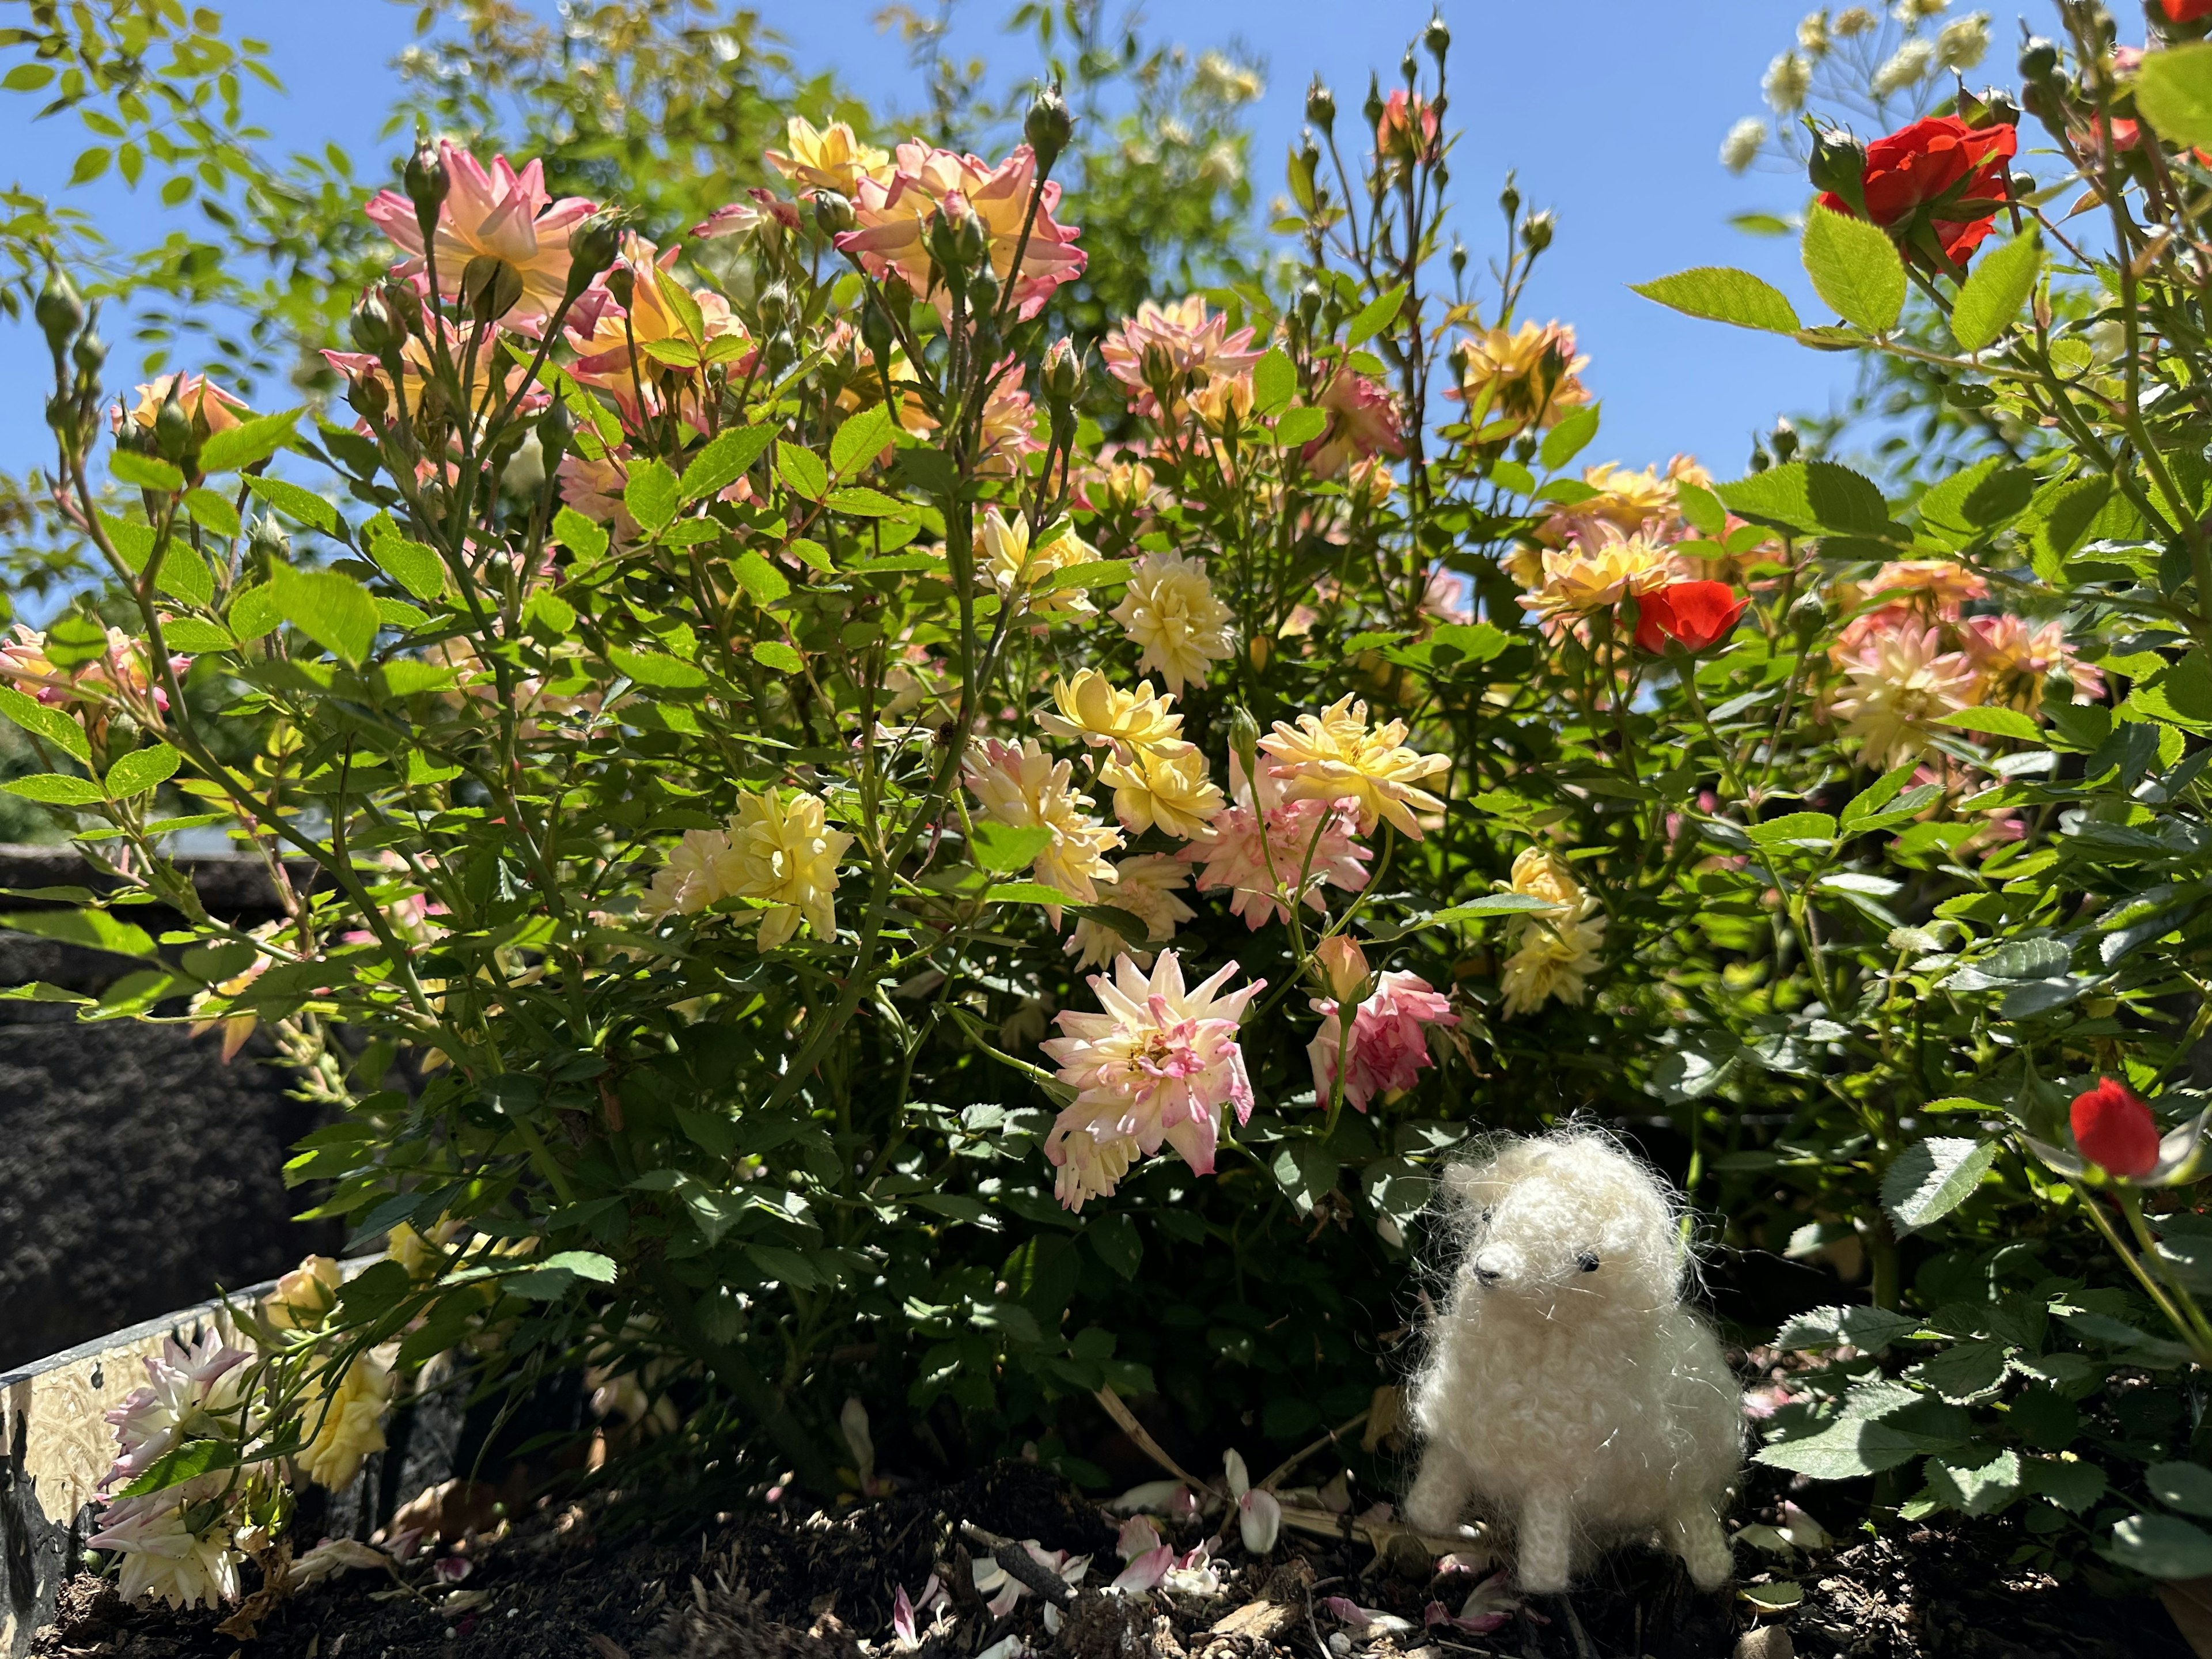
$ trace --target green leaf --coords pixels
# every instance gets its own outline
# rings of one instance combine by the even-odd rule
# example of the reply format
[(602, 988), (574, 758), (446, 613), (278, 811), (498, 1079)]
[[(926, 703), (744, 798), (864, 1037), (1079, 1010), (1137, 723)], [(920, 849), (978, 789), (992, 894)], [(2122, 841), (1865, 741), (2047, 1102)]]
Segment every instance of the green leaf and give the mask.
[(750, 650), (751, 657), (764, 666), (780, 672), (795, 674), (804, 672), (805, 661), (799, 653), (787, 643), (772, 639), (756, 641)]
[(88, 738), (78, 722), (60, 710), (40, 702), (35, 697), (13, 687), (0, 685), (0, 713), (4, 713), (21, 728), (55, 744), (80, 763), (89, 764), (90, 753)]
[(2140, 681), (2128, 700), (2130, 706), (2158, 720), (2196, 731), (2212, 727), (2212, 671), (2203, 647), (2192, 647), (2180, 660)]
[(246, 480), (248, 489), (280, 514), (299, 524), (335, 537), (341, 535), (341, 520), (335, 506), (311, 491), (282, 479), (257, 475)]
[(0, 789), (22, 799), (46, 805), (77, 806), (99, 804), (106, 799), (101, 788), (94, 781), (65, 774), (34, 774), (0, 782)]
[(141, 927), (119, 921), (104, 910), (88, 908), (76, 910), (28, 912), (0, 915), (0, 927), (69, 944), (134, 957), (149, 957), (155, 954), (154, 941)]
[(653, 273), (656, 287), (667, 309), (675, 316), (692, 343), (704, 343), (704, 324), (701, 307), (694, 295), (665, 268), (656, 265)]
[(184, 498), (185, 507), (192, 520), (212, 534), (227, 539), (238, 536), (242, 528), (237, 510), (228, 499), (208, 489), (198, 488), (187, 491)]
[(1871, 222), (1815, 205), (1808, 215), (1801, 245), (1802, 260), (1817, 293), (1844, 319), (1873, 333), (1883, 333), (1895, 326), (1902, 309), (1907, 283), (1905, 270), (1888, 234)]
[(2000, 705), (1971, 706), (1944, 716), (1936, 723), (1952, 728), (2038, 743), (2042, 740), (2041, 728), (2026, 713)]
[(655, 459), (632, 465), (623, 495), (624, 503), (635, 520), (648, 534), (661, 530), (672, 520), (678, 505), (680, 487), (677, 476), (665, 463)]
[(1271, 419), (1288, 406), (1297, 393), (1297, 381), (1294, 362), (1281, 347), (1272, 347), (1253, 368), (1253, 413), (1261, 419)]
[(1063, 567), (1051, 572), (1030, 591), (1037, 597), (1066, 590), (1092, 588), (1126, 582), (1134, 566), (1131, 561), (1096, 559)]
[(0, 87), (9, 91), (25, 92), (37, 90), (47, 85), (54, 77), (55, 70), (50, 64), (27, 61), (14, 66), (0, 82)]
[(791, 583), (786, 575), (757, 550), (748, 550), (731, 564), (731, 573), (757, 605), (764, 607), (787, 597), (791, 592)]
[(696, 665), (665, 653), (637, 651), (617, 647), (609, 650), (609, 659), (617, 670), (641, 685), (691, 690), (707, 684), (708, 676)]
[(1026, 868), (1053, 844), (1054, 832), (1048, 826), (1016, 826), (981, 820), (974, 822), (971, 855), (977, 866), (992, 874), (1010, 874)]
[(876, 404), (846, 421), (836, 431), (831, 444), (830, 458), (831, 471), (840, 478), (852, 475), (873, 461), (884, 449), (895, 442), (898, 428), (888, 404)]
[(1727, 528), (1726, 510), (1717, 497), (1709, 490), (1686, 480), (1677, 480), (1675, 486), (1678, 509), (1686, 521), (1705, 535), (1717, 539), (1724, 535)]
[(1783, 1349), (1823, 1351), (1848, 1344), (1869, 1355), (1879, 1356), (1902, 1336), (1917, 1328), (1920, 1322), (1910, 1316), (1869, 1306), (1829, 1306), (1795, 1316), (1781, 1328), (1774, 1340)]
[(1889, 521), (1887, 506), (1877, 486), (1857, 472), (1833, 462), (1790, 462), (1734, 483), (1717, 485), (1715, 492), (1726, 505), (1746, 518), (1759, 520), (1798, 533), (1827, 532), (1876, 536), (1886, 533)]
[(445, 592), (446, 571), (441, 556), (429, 546), (395, 534), (387, 534), (371, 545), (371, 558), (383, 571), (414, 597), (426, 602), (434, 601)]
[(774, 429), (766, 426), (752, 426), (724, 430), (692, 457), (680, 480), (680, 493), (686, 503), (717, 495), (746, 471), (774, 440)]
[(1891, 770), (1851, 799), (1843, 810), (1841, 826), (1844, 835), (1857, 834), (1855, 825), (1880, 813), (1899, 793), (1917, 769), (1921, 763), (1917, 758)]
[(1275, 443), (1285, 447), (1300, 447), (1320, 437), (1328, 428), (1328, 417), (1325, 410), (1308, 405), (1286, 410), (1276, 421), (1273, 434)]
[(1972, 1194), (1992, 1165), (1998, 1148), (1996, 1142), (1948, 1137), (1930, 1137), (1908, 1146), (1893, 1160), (1882, 1180), (1881, 1203), (1902, 1233), (1911, 1233), (1950, 1212)]
[(2212, 43), (2193, 43), (2170, 46), (2143, 57), (2134, 76), (2135, 106), (2160, 137), (2179, 145), (2212, 146)]
[(1747, 827), (1746, 832), (1753, 842), (1764, 848), (1787, 847), (1816, 851), (1832, 846), (1837, 835), (1836, 819), (1825, 813), (1800, 811)]
[(133, 451), (116, 450), (111, 457), (110, 471), (119, 482), (141, 488), (172, 493), (183, 489), (184, 476), (176, 465), (161, 458)]
[(105, 173), (112, 159), (112, 153), (107, 148), (94, 146), (82, 151), (76, 158), (70, 174), (70, 182), (72, 186), (92, 182)]
[(2212, 1471), (2199, 1464), (2179, 1462), (2165, 1462), (2150, 1466), (2145, 1472), (2145, 1485), (2154, 1497), (2167, 1507), (2200, 1516), (2212, 1516)]
[(1802, 325), (1789, 300), (1781, 291), (1750, 273), (1725, 267), (1699, 267), (1631, 286), (1632, 292), (1692, 316), (1768, 331), (1794, 334)]
[(290, 444), (301, 409), (254, 418), (210, 435), (200, 451), (199, 468), (207, 476), (241, 469), (265, 459)]
[(526, 1264), (523, 1271), (506, 1276), (502, 1287), (511, 1293), (534, 1300), (552, 1300), (566, 1293), (579, 1281), (612, 1285), (617, 1279), (617, 1264), (608, 1256), (595, 1252), (574, 1250), (556, 1253), (542, 1261)]
[(825, 503), (835, 511), (853, 516), (873, 518), (890, 518), (905, 514), (910, 510), (905, 502), (873, 489), (862, 486), (848, 486), (829, 491)]
[(808, 500), (819, 501), (828, 490), (829, 474), (821, 459), (805, 447), (785, 440), (776, 444), (777, 473), (789, 489)]
[(118, 1494), (126, 1498), (155, 1493), (197, 1478), (237, 1467), (240, 1449), (228, 1441), (210, 1438), (188, 1441), (166, 1452)]
[(1592, 405), (1577, 409), (1563, 417), (1543, 439), (1539, 453), (1539, 460), (1547, 472), (1557, 472), (1591, 442), (1598, 431), (1601, 417), (1598, 407)]
[(2115, 1562), (2149, 1577), (2167, 1579), (2186, 1579), (2212, 1575), (2212, 1535), (2187, 1522), (2165, 1515), (2136, 1515), (2119, 1522), (2114, 1528), (2107, 1553)]
[(120, 801), (148, 792), (176, 774), (180, 760), (178, 750), (164, 741), (148, 747), (133, 750), (115, 760), (107, 775), (106, 787), (111, 797)]
[(609, 546), (609, 532), (566, 505), (556, 515), (552, 527), (554, 538), (570, 551), (577, 566), (589, 565), (604, 557)]
[(1347, 349), (1358, 347), (1392, 323), (1403, 305), (1407, 292), (1405, 285), (1400, 284), (1386, 291), (1364, 307), (1352, 319), (1347, 328), (1345, 343)]
[(983, 894), (984, 901), (990, 903), (1024, 903), (1065, 907), (1079, 902), (1073, 896), (1048, 884), (1027, 880), (992, 884)]
[(1122, 1211), (1101, 1211), (1085, 1218), (1085, 1235), (1103, 1262), (1125, 1282), (1133, 1280), (1143, 1260), (1144, 1240), (1133, 1218)]
[(1755, 1461), (1826, 1481), (1851, 1479), (1899, 1467), (1928, 1449), (1923, 1437), (1881, 1421), (1848, 1417), (1812, 1435), (1769, 1444), (1757, 1452)]
[(214, 590), (213, 575), (205, 559), (191, 542), (179, 537), (167, 543), (155, 585), (161, 591), (196, 605), (206, 605), (212, 603)]
[(276, 607), (273, 584), (263, 583), (240, 590), (233, 596), (226, 618), (232, 633), (240, 641), (256, 640), (275, 629), (282, 619)]
[(1996, 249), (1983, 253), (1955, 297), (1949, 322), (1952, 333), (1960, 347), (1971, 353), (1989, 346), (2008, 330), (2033, 289), (2041, 265), (2039, 234), (2032, 228)]
[(1996, 1513), (2019, 1495), (2021, 1484), (2021, 1463), (2018, 1452), (2006, 1449), (1977, 1465), (1940, 1455), (1930, 1458), (1925, 1467), (1926, 1481), (1933, 1497), (1971, 1517)]
[(358, 665), (368, 655), (380, 622), (374, 599), (362, 584), (342, 573), (328, 570), (301, 570), (279, 563), (271, 569), (271, 595), (278, 615), (307, 636), (350, 665)]

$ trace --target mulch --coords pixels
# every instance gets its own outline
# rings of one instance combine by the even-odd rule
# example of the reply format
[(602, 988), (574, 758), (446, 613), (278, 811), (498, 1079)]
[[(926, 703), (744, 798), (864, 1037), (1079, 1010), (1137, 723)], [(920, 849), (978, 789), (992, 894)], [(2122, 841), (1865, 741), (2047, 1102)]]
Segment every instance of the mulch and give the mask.
[[(2108, 1598), (2008, 1562), (2021, 1543), (2001, 1524), (1910, 1528), (1854, 1541), (1812, 1559), (1770, 1557), (1740, 1544), (1738, 1588), (1702, 1595), (1668, 1557), (1638, 1547), (1607, 1555), (1569, 1597), (1534, 1598), (1486, 1634), (1421, 1622), (1432, 1602), (1457, 1612), (1474, 1578), (1431, 1578), (1428, 1562), (1384, 1559), (1360, 1543), (1286, 1533), (1266, 1561), (1248, 1558), (1231, 1528), (1218, 1558), (1220, 1595), (1112, 1595), (1097, 1589), (1118, 1571), (1115, 1519), (1048, 1469), (1007, 1462), (951, 1486), (894, 1495), (833, 1515), (757, 1510), (682, 1520), (612, 1492), (575, 1502), (555, 1500), (461, 1542), (458, 1554), (426, 1551), (397, 1570), (349, 1571), (277, 1601), (250, 1641), (218, 1630), (225, 1612), (125, 1606), (104, 1580), (83, 1575), (65, 1591), (58, 1623), (38, 1633), (33, 1659), (846, 1659), (891, 1652), (894, 1590), (918, 1598), (933, 1571), (952, 1595), (950, 1615), (933, 1631), (927, 1613), (913, 1659), (965, 1659), (993, 1650), (1068, 1659), (2189, 1659), (2191, 1651), (2156, 1601)], [(994, 1618), (973, 1588), (971, 1559), (987, 1553), (962, 1525), (1093, 1558), (1091, 1573), (1048, 1632), (1041, 1597), (1025, 1594), (1006, 1618)], [(1786, 1612), (1762, 1612), (1738, 1591), (1784, 1577), (1802, 1585), (1803, 1601)], [(1330, 1608), (1336, 1597), (1401, 1620), (1349, 1624)], [(1171, 1541), (1187, 1549), (1214, 1528), (1196, 1522)]]

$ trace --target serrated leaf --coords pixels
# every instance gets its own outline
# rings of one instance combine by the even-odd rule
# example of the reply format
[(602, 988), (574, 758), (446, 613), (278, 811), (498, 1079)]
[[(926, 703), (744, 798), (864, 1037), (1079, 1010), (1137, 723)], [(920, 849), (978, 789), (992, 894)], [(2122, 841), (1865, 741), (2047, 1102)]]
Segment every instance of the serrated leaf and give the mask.
[(1717, 484), (1714, 494), (1737, 514), (1801, 534), (1824, 532), (1877, 536), (1886, 533), (1889, 520), (1887, 506), (1878, 487), (1857, 472), (1835, 463), (1793, 461), (1729, 483)]
[(350, 665), (358, 665), (368, 655), (380, 622), (374, 598), (361, 583), (338, 571), (301, 570), (279, 563), (271, 568), (270, 594), (279, 617)]
[(772, 639), (756, 641), (750, 650), (751, 657), (764, 666), (780, 672), (796, 674), (804, 672), (805, 661), (799, 653), (787, 643)]
[(106, 799), (100, 787), (92, 781), (63, 774), (34, 774), (0, 782), (0, 789), (22, 799), (42, 804), (74, 806), (96, 805)]
[(2041, 266), (2039, 234), (2032, 227), (2001, 246), (1982, 253), (1954, 299), (1949, 322), (1951, 331), (1961, 348), (1972, 353), (1989, 346), (2008, 331), (2033, 291)]
[(825, 498), (826, 504), (834, 511), (856, 517), (886, 518), (902, 516), (908, 512), (908, 505), (896, 498), (865, 486), (846, 486), (830, 491)]
[(1905, 267), (1888, 234), (1871, 222), (1815, 205), (1808, 211), (1801, 243), (1801, 257), (1808, 274), (1821, 299), (1845, 320), (1874, 333), (1883, 333), (1896, 326), (1908, 285)]
[(126, 799), (151, 790), (174, 775), (181, 761), (178, 751), (167, 742), (158, 742), (153, 745), (131, 751), (116, 760), (108, 772), (106, 788), (115, 799)]
[(184, 477), (179, 468), (166, 459), (138, 452), (118, 449), (111, 455), (110, 471), (119, 482), (139, 488), (173, 493), (183, 489)]
[(1014, 826), (981, 819), (974, 823), (970, 855), (977, 866), (992, 874), (1008, 874), (1024, 869), (1053, 844), (1054, 832), (1048, 826)]
[(757, 550), (749, 550), (731, 563), (731, 573), (757, 604), (764, 607), (787, 597), (791, 592), (791, 582), (786, 575)]
[(623, 495), (624, 504), (640, 527), (649, 534), (662, 529), (672, 520), (679, 503), (680, 486), (675, 472), (664, 462), (654, 459), (631, 465)]
[(246, 479), (247, 489), (283, 515), (301, 525), (334, 536), (340, 534), (341, 519), (335, 506), (313, 492), (283, 479), (258, 476)]
[(778, 441), (776, 447), (776, 471), (788, 489), (809, 501), (819, 501), (828, 492), (829, 474), (821, 459), (803, 447), (787, 441)]
[(708, 684), (708, 675), (696, 665), (666, 653), (637, 651), (615, 647), (608, 652), (609, 661), (619, 672), (641, 685), (679, 689), (694, 689)]
[(2212, 146), (2212, 45), (2202, 42), (2171, 46), (2143, 57), (2133, 81), (2136, 110), (2161, 137), (2179, 145)]
[(127, 956), (149, 957), (155, 954), (154, 940), (140, 927), (120, 921), (100, 908), (31, 912), (0, 915), (0, 928)]
[(1942, 718), (1937, 724), (1960, 730), (2019, 739), (2033, 743), (2042, 741), (2042, 730), (2031, 717), (2019, 710), (2000, 705), (1978, 705), (1955, 711)]
[(763, 425), (732, 428), (720, 433), (692, 457), (679, 481), (683, 501), (691, 502), (718, 494), (746, 471), (774, 440), (774, 429)]
[(428, 545), (396, 535), (386, 535), (375, 543), (370, 551), (374, 562), (412, 596), (426, 602), (434, 601), (443, 593), (447, 574), (443, 562), (437, 552)]
[(1930, 1137), (1908, 1146), (1893, 1160), (1883, 1179), (1881, 1195), (1883, 1206), (1903, 1233), (1915, 1231), (1948, 1213), (1971, 1195), (1992, 1165), (1998, 1148), (1996, 1142), (1949, 1137)]
[(202, 447), (198, 465), (203, 473), (210, 475), (241, 469), (268, 459), (280, 448), (289, 446), (302, 410), (296, 408), (291, 410), (253, 418), (210, 435)]
[(1386, 291), (1364, 307), (1351, 320), (1347, 327), (1345, 343), (1347, 349), (1359, 346), (1392, 323), (1402, 307), (1407, 292), (1405, 285), (1400, 284)]
[(1692, 316), (1766, 331), (1794, 334), (1802, 325), (1790, 301), (1779, 289), (1747, 272), (1726, 267), (1699, 267), (1630, 286), (1633, 293)]
[(158, 590), (195, 605), (206, 605), (212, 603), (214, 592), (213, 574), (205, 559), (189, 540), (178, 537), (169, 541), (163, 553), (156, 585)]
[(609, 532), (566, 505), (556, 515), (552, 527), (555, 540), (570, 551), (577, 566), (589, 565), (604, 557), (609, 546)]
[(1574, 410), (1559, 421), (1543, 438), (1539, 452), (1539, 461), (1547, 472), (1555, 472), (1566, 465), (1595, 437), (1601, 418), (1597, 406), (1590, 405)]
[(1256, 417), (1270, 420), (1290, 404), (1297, 393), (1297, 381), (1295, 363), (1281, 347), (1273, 347), (1265, 353), (1253, 368), (1252, 410)]
[(1880, 1355), (1901, 1337), (1919, 1328), (1919, 1322), (1911, 1316), (1869, 1306), (1829, 1306), (1798, 1315), (1784, 1325), (1775, 1339), (1778, 1347), (1821, 1352), (1847, 1344), (1869, 1355)]
[(1769, 1444), (1757, 1453), (1754, 1461), (1824, 1480), (1854, 1479), (1901, 1466), (1927, 1449), (1922, 1437), (1881, 1421), (1848, 1417), (1810, 1436)]
[(4, 713), (21, 728), (52, 743), (81, 763), (89, 764), (89, 744), (82, 727), (66, 713), (38, 702), (36, 698), (13, 687), (0, 685), (0, 713)]
[(894, 443), (898, 429), (888, 404), (876, 404), (844, 422), (833, 437), (830, 455), (830, 470), (840, 478), (852, 475), (875, 459), (885, 447)]
[(228, 539), (240, 535), (242, 527), (237, 511), (229, 499), (204, 488), (197, 488), (185, 492), (183, 504), (192, 520), (214, 535)]
[(1762, 847), (1789, 847), (1816, 850), (1833, 845), (1837, 832), (1837, 821), (1827, 814), (1816, 812), (1796, 812), (1747, 827), (1746, 833), (1754, 843)]
[(1273, 434), (1275, 442), (1285, 447), (1297, 447), (1319, 438), (1327, 428), (1329, 418), (1324, 410), (1310, 405), (1287, 409), (1276, 421)]

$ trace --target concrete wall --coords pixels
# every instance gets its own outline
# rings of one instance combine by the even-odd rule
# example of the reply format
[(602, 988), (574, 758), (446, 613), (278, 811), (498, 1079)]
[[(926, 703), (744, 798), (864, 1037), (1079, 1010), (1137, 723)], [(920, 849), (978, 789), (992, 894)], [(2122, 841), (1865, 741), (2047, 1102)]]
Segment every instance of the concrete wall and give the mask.
[[(258, 1038), (225, 1066), (217, 1035), (193, 1041), (183, 1025), (78, 1022), (71, 1006), (0, 1000), (0, 1372), (229, 1289), (274, 1277), (311, 1251), (333, 1252), (343, 1241), (339, 1227), (291, 1220), (309, 1198), (284, 1189), (280, 1172), (291, 1143), (319, 1122), (316, 1109), (286, 1097), (289, 1079)], [(0, 987), (36, 978), (94, 994), (141, 963), (0, 931)], [(218, 856), (183, 860), (210, 911), (252, 924), (275, 914), (274, 890), (250, 862)], [(70, 848), (0, 846), (0, 890), (100, 884)], [(163, 908), (141, 906), (126, 914), (156, 936), (177, 920)], [(36, 906), (0, 897), (0, 910)]]

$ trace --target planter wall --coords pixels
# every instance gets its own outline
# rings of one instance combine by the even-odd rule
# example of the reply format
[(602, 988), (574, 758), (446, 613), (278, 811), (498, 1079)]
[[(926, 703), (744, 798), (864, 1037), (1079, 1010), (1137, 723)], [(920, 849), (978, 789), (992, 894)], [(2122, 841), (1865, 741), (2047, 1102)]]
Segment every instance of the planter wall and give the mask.
[[(84, 1024), (69, 1006), (0, 1000), (0, 1369), (20, 1365), (122, 1325), (198, 1301), (221, 1285), (251, 1283), (284, 1272), (311, 1251), (331, 1252), (341, 1241), (340, 1229), (291, 1219), (307, 1200), (284, 1188), (280, 1173), (291, 1144), (320, 1121), (318, 1109), (287, 1097), (287, 1074), (257, 1058), (269, 1052), (258, 1038), (226, 1066), (216, 1036), (194, 1040), (184, 1025), (146, 1025), (128, 1019)], [(12, 933), (0, 934), (0, 985), (39, 979), (94, 996), (143, 963)], [(228, 855), (182, 859), (209, 910), (252, 926), (276, 915), (276, 895), (258, 864)], [(69, 848), (0, 846), (0, 890), (105, 884)], [(147, 906), (125, 914), (155, 936), (175, 923), (166, 908)], [(8, 901), (9, 910), (42, 908), (36, 902)]]

